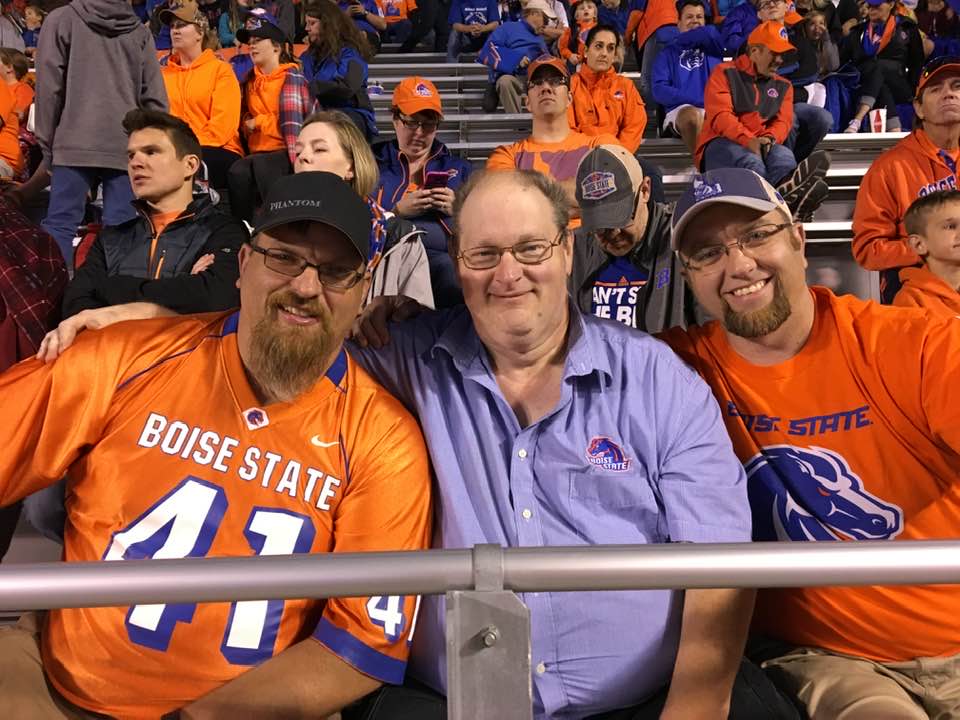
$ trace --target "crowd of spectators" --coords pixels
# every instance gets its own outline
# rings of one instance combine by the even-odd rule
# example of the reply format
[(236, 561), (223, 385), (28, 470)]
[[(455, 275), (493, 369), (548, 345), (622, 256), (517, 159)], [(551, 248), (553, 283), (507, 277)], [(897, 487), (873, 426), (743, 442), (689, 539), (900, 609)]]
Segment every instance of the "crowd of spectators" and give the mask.
[[(5, 551), (20, 511), (74, 561), (162, 556), (183, 533), (189, 512), (199, 535), (188, 556), (247, 553), (215, 533), (235, 497), (251, 516), (223, 521), (259, 554), (502, 545), (929, 539), (955, 536), (960, 520), (954, 485), (960, 450), (949, 369), (960, 343), (960, 211), (960, 21), (950, 2), (874, 0), (274, 0), (72, 0), (66, 7), (1, 0), (0, 61), (0, 369), (37, 353), (0, 378), (0, 397), (19, 420), (2, 438), (9, 451), (0, 462), (0, 550)], [(955, 590), (944, 588), (807, 588), (760, 593), (713, 589), (581, 595), (530, 594), (536, 717), (681, 718), (711, 715), (778, 720), (960, 717), (960, 692), (936, 679), (960, 672)], [(215, 718), (237, 703), (279, 715), (343, 713), (343, 719), (443, 718), (447, 686), (442, 598), (372, 598), (307, 602), (235, 632), (251, 609), (219, 605), (190, 616), (124, 617), (120, 610), (60, 613), (0, 634), (0, 646), (27, 647), (27, 653), (0, 652), (0, 696), (17, 695), (13, 712), (29, 717), (37, 696), (50, 717), (165, 713)], [(481, 170), (440, 139), (449, 105), (427, 71), (396, 81), (389, 99), (390, 133), (379, 132), (369, 65), (389, 42), (402, 54), (422, 50), (485, 66), (484, 112), (523, 116), (528, 133), (494, 149)], [(863, 174), (851, 219), (853, 258), (879, 278), (883, 306), (806, 285), (806, 227), (830, 195), (826, 134), (901, 132)], [(666, 137), (689, 155), (691, 182), (672, 204), (647, 138)], [(188, 479), (135, 491), (121, 480), (150, 459)], [(183, 618), (217, 642), (198, 650), (174, 637)], [(233, 444), (246, 443), (236, 489), (204, 467), (226, 474)], [(99, 676), (106, 658), (126, 658), (114, 684)], [(84, 489), (111, 482), (117, 511)], [(420, 623), (408, 682), (403, 678), (418, 610)], [(168, 672), (199, 657), (206, 672)], [(83, 368), (88, 387), (70, 385), (71, 366)], [(303, 433), (321, 460), (301, 461)], [(265, 492), (282, 497), (282, 511), (261, 504)], [(141, 673), (143, 647), (162, 655)]]

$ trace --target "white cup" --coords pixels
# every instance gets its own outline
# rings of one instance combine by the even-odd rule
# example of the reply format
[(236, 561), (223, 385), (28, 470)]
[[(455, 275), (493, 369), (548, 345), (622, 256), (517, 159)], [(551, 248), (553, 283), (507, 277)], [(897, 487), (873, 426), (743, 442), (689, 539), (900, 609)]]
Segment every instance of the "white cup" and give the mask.
[(869, 112), (869, 119), (870, 131), (876, 133), (884, 132), (886, 124), (886, 108), (877, 108), (879, 109), (874, 109)]

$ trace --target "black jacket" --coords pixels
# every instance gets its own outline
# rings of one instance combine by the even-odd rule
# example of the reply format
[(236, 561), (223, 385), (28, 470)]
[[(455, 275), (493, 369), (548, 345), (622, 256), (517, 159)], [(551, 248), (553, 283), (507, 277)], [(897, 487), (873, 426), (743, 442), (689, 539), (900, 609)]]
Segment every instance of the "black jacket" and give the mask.
[(862, 48), (862, 38), (869, 22), (865, 21), (853, 28), (840, 49), (841, 63), (852, 62), (859, 67), (863, 64), (875, 60), (889, 72), (901, 74), (910, 88), (916, 88), (925, 60), (924, 48), (918, 27), (913, 21), (905, 17), (899, 17), (889, 43), (871, 59)]
[[(62, 314), (67, 318), (83, 310), (138, 301), (154, 302), (180, 313), (208, 312), (228, 309), (239, 305), (239, 293), (236, 284), (239, 275), (238, 251), (249, 236), (242, 222), (219, 211), (205, 196), (194, 200), (183, 213), (161, 232), (151, 261), (150, 252), (153, 235), (153, 227), (143, 206), (138, 204), (138, 217), (120, 225), (104, 227), (91, 247), (86, 259), (66, 289)], [(202, 255), (215, 254), (214, 264), (196, 275), (189, 274), (193, 265)]]
[[(636, 322), (639, 329), (653, 334), (675, 326), (685, 327), (697, 322), (694, 299), (682, 276), (682, 265), (670, 246), (670, 226), (672, 206), (650, 202), (647, 226), (644, 236), (627, 258), (636, 266), (647, 270), (649, 278), (637, 303)], [(573, 266), (568, 288), (579, 309), (588, 315), (592, 312), (593, 289), (598, 273), (614, 261), (592, 237), (577, 235), (574, 244)]]

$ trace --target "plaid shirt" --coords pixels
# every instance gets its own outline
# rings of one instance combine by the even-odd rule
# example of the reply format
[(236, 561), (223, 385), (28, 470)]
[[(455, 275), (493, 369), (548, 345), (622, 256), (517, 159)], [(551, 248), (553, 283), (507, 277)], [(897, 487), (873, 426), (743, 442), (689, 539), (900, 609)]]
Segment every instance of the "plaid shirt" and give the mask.
[(311, 112), (312, 104), (307, 80), (300, 71), (289, 70), (282, 86), (279, 101), (279, 112), (280, 130), (283, 136), (291, 164), (295, 163), (296, 157), (295, 144), (306, 116)]
[(60, 317), (60, 303), (68, 278), (66, 266), (59, 248), (49, 235), (31, 222), (8, 198), (0, 195), (0, 300), (24, 336), (33, 346), (33, 352), (37, 351), (45, 333), (56, 325)]

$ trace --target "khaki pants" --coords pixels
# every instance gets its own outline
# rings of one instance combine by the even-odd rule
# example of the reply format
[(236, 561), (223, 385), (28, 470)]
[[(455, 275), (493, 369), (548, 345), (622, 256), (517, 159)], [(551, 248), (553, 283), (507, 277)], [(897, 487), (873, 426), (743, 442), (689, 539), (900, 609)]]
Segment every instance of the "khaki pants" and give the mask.
[(519, 113), (524, 111), (522, 97), (526, 89), (526, 84), (524, 79), (511, 75), (504, 75), (497, 79), (496, 85), (501, 105), (506, 113)]
[(763, 663), (762, 667), (777, 677), (778, 684), (794, 693), (804, 704), (811, 720), (960, 720), (960, 656), (941, 658), (920, 658), (907, 662), (880, 663), (861, 658), (839, 655), (817, 648), (800, 648), (788, 654)]
[(107, 717), (77, 707), (62, 697), (48, 681), (43, 669), (39, 644), (39, 627), (42, 617), (28, 612), (14, 625), (0, 627), (0, 703), (5, 717), (14, 720), (92, 720)]

